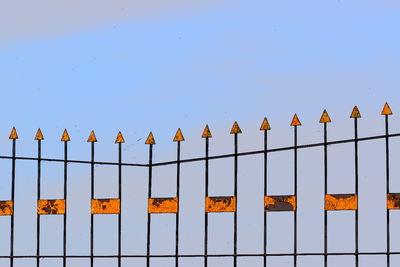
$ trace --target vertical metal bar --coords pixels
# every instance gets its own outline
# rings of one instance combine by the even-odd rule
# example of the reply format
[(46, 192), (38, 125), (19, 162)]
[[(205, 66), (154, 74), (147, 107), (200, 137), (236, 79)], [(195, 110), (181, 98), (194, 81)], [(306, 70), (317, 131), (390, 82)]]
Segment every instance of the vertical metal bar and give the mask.
[(178, 141), (177, 144), (177, 175), (176, 196), (178, 199), (178, 210), (176, 214), (176, 228), (175, 247), (175, 266), (178, 267), (179, 265), (179, 256), (178, 258), (179, 252), (179, 212), (180, 192), (180, 155), (181, 141)]
[(68, 143), (66, 140), (64, 143), (64, 190), (63, 197), (65, 201), (66, 210), (63, 216), (63, 267), (67, 267), (66, 258), (66, 253), (67, 245), (66, 247), (67, 237), (67, 214), (68, 210), (67, 205), (68, 204), (67, 199), (67, 185), (68, 187), (67, 180), (67, 171), (68, 161), (67, 163), (68, 157)]
[[(327, 138), (327, 124), (325, 121), (324, 126), (324, 199), (328, 192), (328, 167)], [(328, 216), (327, 211), (324, 206), (324, 257), (324, 267), (328, 267), (328, 254), (327, 256), (328, 250)]]
[[(237, 203), (238, 188), (237, 186), (238, 174), (238, 133), (235, 133), (234, 136), (234, 196)], [(237, 265), (237, 227), (237, 204), (236, 202), (236, 209), (234, 213), (234, 267), (238, 266)]]
[[(41, 140), (37, 140), (38, 142), (38, 147), (37, 174), (37, 199), (36, 206), (41, 197)], [(37, 211), (36, 213), (37, 225), (37, 236), (36, 243), (37, 241), (36, 248), (36, 266), (39, 267), (40, 265), (40, 220), (40, 216)]]
[[(209, 197), (209, 139), (210, 138), (206, 137), (205, 142), (205, 197)], [(208, 214), (205, 210), (205, 224), (204, 243), (204, 267), (208, 267)]]
[(11, 223), (10, 242), (10, 267), (13, 267), (14, 265), (14, 223), (15, 199), (15, 182), (16, 162), (16, 139), (13, 139), (12, 142), (12, 177), (11, 196), (11, 200), (13, 204), (13, 211), (11, 217)]
[[(354, 124), (355, 154), (355, 193), (358, 197), (358, 181), (359, 177), (358, 166), (358, 129), (357, 118), (354, 118)], [(355, 211), (355, 266), (358, 267), (359, 265), (359, 248), (358, 235), (359, 237), (358, 228), (358, 221), (359, 217), (358, 208)]]
[[(388, 115), (385, 115), (385, 130), (386, 138), (385, 136), (386, 156), (386, 195), (387, 197), (390, 192), (390, 188), (389, 163), (389, 128)], [(391, 261), (390, 254), (390, 210), (386, 208), (387, 229), (386, 227), (387, 233), (387, 261), (387, 267), (390, 267), (390, 259)]]
[[(151, 215), (148, 211), (147, 226), (147, 257), (146, 266), (149, 267), (150, 267), (150, 259), (151, 239)], [(149, 174), (148, 191), (148, 198), (150, 199), (152, 196), (152, 171), (153, 151), (153, 144), (150, 144), (149, 147), (149, 171), (148, 176)]]
[(118, 143), (118, 197), (120, 200), (120, 211), (118, 215), (118, 267), (121, 267), (122, 263), (121, 254), (122, 256), (122, 143)]
[[(90, 232), (90, 266), (93, 267), (94, 265), (94, 215), (95, 214), (91, 213)], [(94, 189), (95, 191), (94, 178), (94, 166), (95, 168), (94, 160), (94, 142), (91, 142), (91, 200), (94, 199), (95, 194)]]
[[(297, 202), (297, 127), (299, 126), (294, 126), (294, 195), (296, 199), (296, 204)], [(294, 267), (298, 266), (297, 265), (297, 207), (294, 211)]]
[[(267, 186), (268, 179), (267, 181), (268, 175), (268, 171), (267, 173), (268, 167), (268, 160), (267, 153), (268, 147), (267, 145), (268, 131), (265, 130), (264, 133), (264, 196), (267, 196), (268, 194), (267, 190), (268, 184)], [(264, 252), (263, 266), (266, 267), (267, 267), (267, 255), (266, 257), (267, 251), (267, 229), (268, 231), (267, 224), (267, 211), (266, 213), (264, 209), (264, 245), (263, 249), (264, 247), (263, 254)]]

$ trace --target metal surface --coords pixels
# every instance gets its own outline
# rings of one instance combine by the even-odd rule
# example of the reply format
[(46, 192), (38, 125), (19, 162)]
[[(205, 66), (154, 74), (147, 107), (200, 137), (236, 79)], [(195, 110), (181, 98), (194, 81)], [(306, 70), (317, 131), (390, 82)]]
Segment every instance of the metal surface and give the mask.
[(38, 203), (38, 207), (37, 211), (39, 215), (57, 215), (64, 214), (66, 213), (66, 209), (65, 200), (61, 199), (58, 199), (54, 200), (39, 200)]
[(178, 198), (150, 198), (148, 201), (148, 212), (151, 213), (177, 213), (178, 211)]
[(232, 196), (223, 196), (219, 197), (206, 197), (205, 202), (205, 211), (208, 212), (236, 212), (236, 197)]
[(94, 214), (119, 214), (120, 212), (120, 199), (92, 199), (91, 204), (91, 213)]
[(282, 195), (278, 196), (265, 196), (264, 199), (265, 212), (284, 211), (295, 211), (297, 207), (296, 204), (296, 198), (295, 196), (285, 195)]
[(357, 210), (358, 208), (358, 199), (357, 195), (353, 194), (327, 194), (329, 195), (325, 195), (325, 210), (331, 211), (344, 210)]
[[(12, 143), (11, 156), (0, 155), (0, 160), (11, 161), (11, 196), (9, 200), (0, 201), (0, 215), (10, 216), (10, 248), (9, 255), (0, 255), (0, 259), (9, 259), (9, 266), (14, 267), (14, 259), (33, 258), (38, 267), (42, 264), (41, 258), (62, 258), (63, 267), (67, 267), (67, 259), (76, 258), (89, 258), (91, 267), (95, 266), (94, 258), (116, 258), (119, 267), (123, 266), (123, 258), (146, 258), (146, 266), (150, 267), (152, 258), (170, 258), (175, 260), (175, 267), (179, 266), (181, 258), (204, 258), (204, 266), (208, 266), (210, 258), (231, 257), (233, 267), (238, 266), (238, 257), (262, 257), (264, 267), (268, 266), (268, 257), (293, 257), (293, 266), (297, 266), (299, 256), (324, 256), (324, 267), (328, 266), (328, 256), (355, 256), (355, 267), (360, 265), (359, 259), (360, 255), (381, 255), (386, 257), (386, 266), (391, 267), (391, 255), (400, 255), (400, 251), (393, 251), (392, 246), (398, 242), (398, 238), (392, 238), (390, 230), (390, 213), (400, 209), (400, 193), (390, 192), (390, 155), (389, 150), (392, 139), (400, 137), (400, 133), (389, 133), (389, 116), (394, 113), (386, 102), (380, 114), (384, 116), (384, 134), (359, 138), (358, 121), (362, 116), (356, 105), (350, 115), (354, 123), (354, 138), (340, 140), (328, 141), (328, 123), (333, 122), (325, 109), (318, 121), (323, 124), (323, 142), (298, 145), (298, 127), (301, 123), (297, 115), (294, 115), (291, 124), (293, 128), (293, 145), (284, 147), (268, 148), (268, 131), (272, 129), (266, 117), (259, 128), (263, 134), (263, 146), (261, 150), (239, 152), (239, 134), (243, 132), (236, 121), (229, 132), (233, 135), (233, 153), (210, 156), (210, 142), (212, 135), (207, 124), (202, 135), (205, 142), (205, 155), (201, 157), (181, 159), (181, 142), (185, 140), (182, 131), (178, 129), (173, 139), (176, 144), (176, 160), (153, 163), (154, 135), (150, 133), (145, 143), (149, 145), (149, 163), (129, 163), (122, 160), (122, 147), (125, 141), (124, 137), (120, 131), (115, 139), (118, 149), (118, 160), (114, 162), (103, 162), (95, 161), (95, 144), (98, 140), (93, 130), (87, 140), (90, 144), (90, 160), (73, 160), (68, 158), (68, 143), (71, 139), (68, 132), (64, 130), (61, 138), (64, 148), (64, 157), (60, 159), (42, 158), (42, 144), (44, 137), (41, 128), (37, 130), (35, 137), (37, 144), (37, 157), (29, 157), (17, 156), (17, 130), (13, 128), (9, 137)], [(386, 213), (386, 249), (382, 251), (359, 251), (359, 212), (358, 208), (359, 168), (359, 143), (382, 139), (385, 150), (385, 171), (387, 206)], [(324, 223), (323, 252), (298, 251), (298, 238), (304, 235), (298, 235), (298, 207), (298, 179), (299, 151), (316, 147), (323, 147), (323, 158), (324, 200)], [(239, 248), (240, 242), (240, 211), (237, 210), (239, 185), (242, 181), (239, 175), (239, 158), (252, 155), (263, 155), (263, 175), (258, 178), (263, 180), (264, 209), (259, 211), (263, 213), (263, 236), (262, 243), (263, 249), (261, 253), (241, 253)], [(182, 200), (180, 196), (181, 165), (192, 162), (204, 162), (204, 195), (205, 199), (204, 220), (204, 251), (199, 254), (182, 254), (180, 244), (180, 214), (179, 205)], [(146, 254), (123, 254), (123, 231), (122, 208), (123, 168), (148, 168), (148, 201)], [(90, 166), (91, 191), (90, 252), (86, 255), (69, 254), (67, 248), (68, 229), (67, 221), (68, 211), (67, 207), (68, 189), (68, 167), (70, 163)], [(31, 255), (15, 255), (14, 203), (15, 199), (17, 161), (35, 161), (37, 165), (37, 199), (36, 252)], [(347, 143), (354, 144), (354, 194), (330, 194), (328, 190), (328, 147)], [(293, 195), (268, 195), (268, 158), (269, 154), (283, 151), (293, 151)], [(330, 252), (328, 245), (328, 211), (339, 211), (354, 211), (354, 252)], [(293, 213), (293, 252), (281, 253), (268, 253), (268, 213), (276, 211), (288, 211)], [(209, 253), (209, 216), (217, 216), (209, 213), (232, 212), (233, 224), (233, 253)], [(118, 214), (118, 248), (116, 254), (104, 255), (94, 254), (95, 242), (94, 236), (95, 214)], [(173, 213), (175, 217), (175, 231), (174, 253), (155, 255), (151, 253), (151, 239), (152, 215), (162, 213)], [(233, 159), (233, 194), (229, 196), (209, 196), (210, 161), (224, 158)], [(58, 255), (44, 255), (41, 251), (41, 215), (56, 215), (63, 216), (62, 231), (62, 253)], [(41, 199), (42, 161), (64, 163), (64, 193), (56, 199)], [(108, 165), (118, 167), (118, 198), (95, 199), (95, 169), (96, 165)], [(152, 196), (153, 169), (159, 166), (176, 165), (176, 196), (161, 198)]]

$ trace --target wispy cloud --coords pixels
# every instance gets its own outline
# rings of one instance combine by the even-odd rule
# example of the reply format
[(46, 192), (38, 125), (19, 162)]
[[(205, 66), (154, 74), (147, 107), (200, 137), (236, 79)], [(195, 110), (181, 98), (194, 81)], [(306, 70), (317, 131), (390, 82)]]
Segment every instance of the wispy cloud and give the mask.
[(160, 0), (123, 0), (105, 1), (87, 0), (83, 1), (79, 0), (58, 1), (44, 0), (27, 1), (19, 0), (3, 2), (0, 5), (0, 45), (9, 43), (15, 41), (61, 35), (92, 28), (94, 27), (136, 18), (149, 18), (153, 19), (181, 12), (186, 12), (191, 11), (214, 4), (209, 0), (195, 0), (191, 1), (175, 0), (164, 1)]

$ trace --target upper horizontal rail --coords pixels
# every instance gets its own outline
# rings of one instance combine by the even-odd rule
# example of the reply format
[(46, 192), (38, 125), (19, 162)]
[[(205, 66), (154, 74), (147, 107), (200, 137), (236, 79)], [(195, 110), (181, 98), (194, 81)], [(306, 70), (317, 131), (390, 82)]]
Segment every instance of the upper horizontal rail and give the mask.
[[(296, 148), (299, 149), (303, 149), (324, 146), (325, 144), (323, 141), (318, 143), (307, 144), (295, 146), (288, 146), (276, 148), (265, 150), (259, 150), (243, 152), (218, 155), (208, 157), (208, 160), (227, 158), (234, 157), (235, 155), (240, 156), (244, 156), (275, 152), (292, 150)], [(124, 166), (143, 167), (149, 167), (150, 164), (130, 163), (124, 163), (101, 161), (93, 161), (77, 160), (46, 158), (40, 158), (41, 161), (55, 162), (78, 163), (86, 164), (105, 165), (113, 165), (117, 166), (120, 165)], [(326, 142), (328, 146), (333, 145), (340, 144), (349, 143), (357, 141), (360, 142), (364, 141), (373, 140), (396, 137), (400, 137), (400, 133), (393, 133), (395, 134), (380, 135), (365, 137), (354, 139), (345, 139)], [(191, 162), (202, 161), (206, 159), (206, 157), (199, 157), (193, 158), (179, 160), (159, 162), (151, 164), (151, 167), (170, 165), (180, 163), (187, 163)], [(6, 159), (29, 160), (40, 160), (36, 157), (22, 157), (4, 156), (0, 155), (0, 159)]]

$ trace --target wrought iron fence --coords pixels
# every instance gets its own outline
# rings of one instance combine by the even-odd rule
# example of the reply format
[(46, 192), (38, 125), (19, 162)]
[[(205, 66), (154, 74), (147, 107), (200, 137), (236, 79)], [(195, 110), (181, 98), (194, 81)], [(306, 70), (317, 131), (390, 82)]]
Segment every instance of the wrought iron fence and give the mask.
[[(123, 162), (122, 157), (122, 148), (125, 141), (120, 131), (115, 141), (118, 146), (118, 162), (105, 162), (95, 161), (95, 144), (97, 140), (93, 130), (87, 140), (91, 145), (91, 161), (68, 159), (68, 143), (70, 139), (68, 132), (64, 131), (61, 140), (64, 144), (64, 158), (60, 159), (42, 157), (42, 142), (44, 138), (39, 128), (35, 138), (37, 142), (37, 157), (21, 157), (16, 155), (18, 135), (14, 127), (9, 137), (12, 142), (12, 156), (0, 156), (0, 159), (11, 161), (11, 199), (0, 201), (0, 216), (10, 216), (10, 255), (1, 255), (0, 258), (9, 259), (9, 266), (14, 266), (15, 258), (29, 258), (36, 259), (36, 265), (40, 266), (42, 258), (62, 258), (63, 266), (67, 266), (67, 258), (85, 258), (90, 259), (90, 266), (95, 266), (94, 258), (117, 258), (118, 266), (122, 266), (122, 258), (141, 258), (146, 259), (146, 267), (151, 266), (151, 258), (175, 258), (175, 266), (179, 266), (181, 258), (202, 258), (204, 262), (203, 266), (208, 266), (210, 258), (226, 257), (233, 258), (233, 266), (238, 266), (238, 257), (263, 257), (263, 267), (268, 265), (267, 257), (293, 257), (293, 266), (298, 266), (298, 256), (322, 256), (324, 260), (324, 266), (328, 266), (328, 256), (355, 256), (355, 266), (360, 266), (359, 255), (381, 255), (386, 256), (387, 267), (391, 266), (391, 255), (400, 254), (400, 251), (392, 251), (390, 245), (390, 211), (400, 209), (400, 193), (392, 193), (389, 188), (390, 177), (389, 154), (389, 138), (400, 137), (400, 133), (389, 133), (389, 116), (392, 112), (387, 102), (381, 112), (385, 120), (385, 134), (359, 138), (358, 133), (358, 119), (362, 117), (356, 105), (350, 116), (354, 121), (354, 138), (328, 141), (328, 124), (331, 120), (327, 112), (323, 112), (320, 122), (323, 126), (323, 142), (298, 145), (298, 128), (302, 124), (295, 113), (291, 124), (294, 130), (292, 146), (273, 148), (268, 147), (268, 131), (272, 129), (266, 117), (262, 122), (260, 130), (264, 132), (264, 147), (260, 150), (244, 152), (238, 152), (238, 142), (239, 136), (242, 132), (236, 121), (230, 132), (233, 136), (233, 153), (213, 156), (209, 154), (210, 140), (212, 136), (210, 129), (206, 126), (202, 135), (205, 145), (205, 153), (203, 157), (185, 159), (181, 159), (181, 143), (185, 140), (179, 128), (173, 140), (177, 145), (176, 161), (153, 162), (153, 148), (155, 140), (151, 131), (145, 143), (149, 146), (149, 156), (148, 163), (139, 164)], [(387, 246), (385, 251), (365, 252), (359, 250), (359, 217), (358, 208), (359, 164), (359, 143), (374, 140), (385, 140), (386, 193), (387, 197), (386, 222), (387, 222), (386, 235)], [(324, 152), (324, 241), (323, 252), (298, 252), (298, 207), (297, 203), (298, 191), (298, 151), (315, 147), (322, 147)], [(238, 211), (237, 207), (238, 195), (238, 158), (257, 154), (263, 155), (263, 176), (264, 196), (263, 235), (263, 253), (238, 253)], [(122, 187), (122, 167), (148, 168), (148, 198), (146, 254), (142, 255), (136, 254), (127, 255), (122, 253), (121, 211)], [(190, 162), (199, 162), (204, 163), (204, 176), (205, 182), (204, 195), (205, 199), (204, 214), (204, 249), (202, 254), (180, 254), (180, 213), (179, 209), (180, 193), (181, 165)], [(68, 175), (68, 167), (69, 163), (91, 165), (91, 209), (90, 232), (90, 255), (71, 255), (67, 253), (67, 242), (68, 234), (67, 223), (68, 209), (67, 205)], [(14, 251), (15, 242), (14, 215), (16, 168), (16, 161), (37, 161), (37, 222), (36, 255), (16, 255)], [(328, 194), (328, 146), (349, 143), (354, 144), (354, 179), (355, 191), (349, 194)], [(294, 177), (293, 195), (268, 195), (267, 191), (268, 177), (268, 155), (280, 151), (293, 151)], [(328, 252), (328, 212), (349, 210), (354, 212), (354, 240), (355, 248), (354, 252), (340, 253)], [(289, 212), (293, 214), (293, 226), (294, 236), (292, 253), (270, 253), (267, 249), (268, 212)], [(228, 254), (215, 254), (209, 253), (209, 213), (229, 212), (233, 214), (233, 252)], [(94, 255), (94, 216), (102, 214), (118, 214), (118, 252), (114, 255)], [(151, 232), (152, 215), (170, 213), (175, 214), (175, 253), (162, 255), (152, 255)], [(233, 181), (234, 186), (233, 195), (229, 196), (215, 196), (209, 194), (209, 161), (223, 158), (232, 158), (234, 164)], [(63, 253), (59, 255), (41, 255), (41, 219), (43, 215), (50, 216), (63, 216), (63, 222)], [(61, 199), (42, 199), (41, 192), (42, 162), (62, 162), (64, 173), (63, 195)], [(95, 170), (95, 165), (113, 165), (118, 167), (118, 197), (111, 199), (96, 199), (94, 194)], [(164, 165), (176, 165), (176, 194), (168, 198), (159, 198), (154, 196), (152, 192), (153, 169)], [(6, 240), (3, 235), (2, 242)]]

